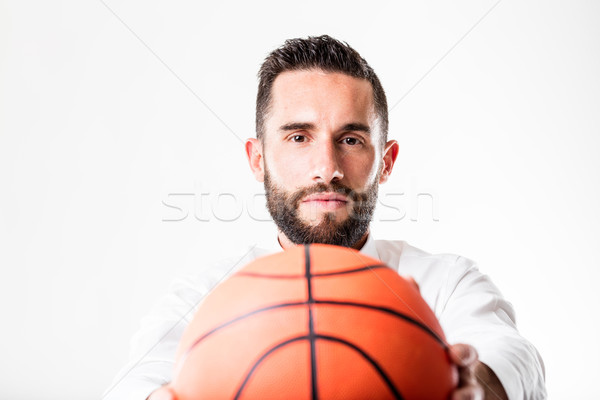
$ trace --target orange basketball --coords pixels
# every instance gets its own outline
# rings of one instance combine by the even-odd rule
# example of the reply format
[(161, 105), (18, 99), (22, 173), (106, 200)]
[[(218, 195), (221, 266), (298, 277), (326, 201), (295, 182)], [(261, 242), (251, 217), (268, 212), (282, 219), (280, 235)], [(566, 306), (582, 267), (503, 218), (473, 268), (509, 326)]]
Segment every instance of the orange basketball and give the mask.
[(175, 371), (171, 388), (178, 400), (223, 399), (446, 399), (457, 383), (456, 369), (450, 362), (444, 335), (435, 316), (415, 287), (379, 261), (348, 248), (316, 244), (295, 247), (286, 251), (257, 259), (219, 285), (207, 296), (183, 335), (177, 351)]

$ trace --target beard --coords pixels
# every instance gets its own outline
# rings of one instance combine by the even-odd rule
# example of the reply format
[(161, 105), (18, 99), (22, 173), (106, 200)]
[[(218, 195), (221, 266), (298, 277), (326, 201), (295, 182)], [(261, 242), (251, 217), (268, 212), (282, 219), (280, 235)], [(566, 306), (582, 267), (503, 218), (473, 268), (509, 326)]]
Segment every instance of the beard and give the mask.
[[(268, 210), (279, 230), (283, 232), (289, 240), (296, 244), (322, 243), (347, 247), (352, 247), (360, 241), (366, 234), (376, 206), (378, 187), (378, 179), (363, 192), (357, 192), (337, 182), (333, 182), (329, 184), (319, 183), (312, 186), (300, 188), (293, 192), (287, 192), (273, 183), (265, 165), (264, 184)], [(340, 221), (334, 212), (324, 212), (320, 217), (315, 214), (311, 224), (301, 219), (299, 215), (299, 206), (303, 198), (309, 195), (324, 192), (338, 193), (345, 196), (350, 200), (347, 204), (348, 217)], [(308, 210), (316, 213), (317, 210)]]

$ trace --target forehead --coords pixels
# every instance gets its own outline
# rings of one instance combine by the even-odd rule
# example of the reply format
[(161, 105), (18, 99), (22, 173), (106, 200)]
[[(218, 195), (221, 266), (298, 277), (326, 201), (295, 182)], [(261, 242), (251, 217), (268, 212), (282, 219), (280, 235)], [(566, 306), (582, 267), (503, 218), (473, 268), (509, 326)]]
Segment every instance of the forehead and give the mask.
[(297, 71), (286, 71), (277, 76), (272, 86), (270, 114), (270, 120), (281, 122), (290, 119), (299, 119), (328, 122), (348, 122), (340, 120), (353, 119), (370, 125), (374, 122), (375, 116), (373, 93), (370, 82), (341, 73), (318, 70), (301, 70)]

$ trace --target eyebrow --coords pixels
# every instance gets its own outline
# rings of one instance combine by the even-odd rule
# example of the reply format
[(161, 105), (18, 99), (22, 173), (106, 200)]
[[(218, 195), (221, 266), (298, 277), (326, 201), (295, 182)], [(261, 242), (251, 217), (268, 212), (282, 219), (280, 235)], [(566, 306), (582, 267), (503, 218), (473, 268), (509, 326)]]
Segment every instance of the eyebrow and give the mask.
[(363, 132), (367, 134), (371, 134), (371, 130), (370, 127), (364, 124), (360, 123), (349, 123), (345, 125), (344, 125), (342, 129), (342, 131), (352, 131)]
[[(314, 130), (316, 126), (312, 123), (306, 122), (291, 122), (283, 125), (279, 127), (279, 132), (285, 132), (297, 130)], [(339, 130), (343, 132), (352, 131), (363, 132), (367, 134), (371, 134), (371, 130), (368, 125), (356, 122), (344, 124), (344, 126)]]
[(291, 122), (293, 123), (288, 123), (283, 125), (279, 127), (279, 131), (282, 132), (292, 131), (297, 130), (313, 130), (315, 129), (315, 125), (311, 123), (297, 122)]

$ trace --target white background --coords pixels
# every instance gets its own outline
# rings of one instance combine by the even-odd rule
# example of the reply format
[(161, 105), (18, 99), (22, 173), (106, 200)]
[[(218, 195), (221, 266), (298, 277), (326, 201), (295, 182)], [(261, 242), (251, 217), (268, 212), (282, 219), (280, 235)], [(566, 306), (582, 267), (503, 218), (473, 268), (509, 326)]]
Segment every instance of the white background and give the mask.
[(263, 58), (287, 38), (326, 33), (350, 43), (374, 66), (387, 92), (390, 112), (390, 137), (399, 140), (401, 149), (392, 180), (381, 188), (382, 205), (373, 224), (378, 237), (403, 239), (430, 252), (454, 252), (475, 260), (516, 307), (520, 331), (537, 346), (545, 361), (548, 391), (552, 399), (597, 397), (599, 343), (599, 295), (600, 151), (600, 3), (592, 1), (440, 1), (415, 2), (369, 1), (237, 2), (73, 0), (69, 1), (0, 1), (0, 377), (0, 399), (98, 399), (127, 358), (130, 336), (175, 275), (200, 269), (273, 230), (269, 222), (254, 221), (266, 215), (261, 202), (262, 186), (252, 180), (240, 140), (254, 135), (255, 75)]

